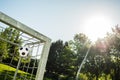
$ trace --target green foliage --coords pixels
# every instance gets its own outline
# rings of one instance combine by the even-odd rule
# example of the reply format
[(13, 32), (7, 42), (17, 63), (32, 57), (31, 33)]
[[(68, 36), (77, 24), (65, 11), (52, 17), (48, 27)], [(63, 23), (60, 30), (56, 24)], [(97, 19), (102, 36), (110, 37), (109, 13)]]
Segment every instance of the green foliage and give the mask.
[(81, 34), (76, 34), (74, 38), (74, 40), (72, 40), (69, 42), (69, 46), (70, 46), (72, 51), (74, 52), (75, 60), (73, 65), (74, 65), (75, 76), (77, 72), (80, 65), (84, 58), (89, 47), (91, 43), (87, 36), (85, 34), (79, 33)]
[[(94, 78), (94, 76), (97, 80), (101, 78), (103, 79), (100, 80), (104, 80), (103, 78), (105, 78), (105, 80), (111, 80), (110, 79), (114, 80), (118, 80), (120, 79), (119, 75), (120, 77), (120, 65), (119, 67), (120, 63), (120, 55), (119, 50), (120, 52), (119, 46), (120, 48), (119, 42), (120, 44), (120, 38), (118, 37), (119, 35), (118, 31), (116, 30), (117, 29), (119, 28), (115, 28), (115, 29), (114, 31), (116, 31), (112, 33), (108, 33), (106, 37), (102, 39), (98, 39), (98, 41), (96, 41), (96, 42), (93, 46), (91, 50), (87, 59), (88, 59), (85, 64), (83, 70), (83, 72), (87, 74), (88, 72), (92, 75), (87, 76), (90, 77)], [(108, 75), (110, 76), (107, 76)]]
[[(52, 78), (52, 80), (57, 80), (55, 79), (63, 78), (61, 79), (65, 78), (67, 79), (69, 77), (73, 77), (75, 76), (73, 72), (74, 71), (73, 67), (74, 68), (73, 66), (74, 62), (74, 57), (73, 53), (69, 47), (67, 42), (65, 43), (62, 42), (64, 41), (59, 40), (53, 43), (52, 44), (50, 50), (47, 64), (46, 68), (46, 72), (45, 76), (49, 78)], [(63, 75), (66, 77), (61, 77), (61, 75)]]
[[(120, 29), (117, 25), (115, 28), (112, 28), (113, 32), (107, 34), (105, 38), (99, 39), (93, 44), (92, 45), (88, 56), (87, 59), (82, 67), (81, 74), (80, 72), (79, 79), (82, 80), (120, 80)], [(45, 75), (45, 77), (47, 77), (53, 80), (75, 80), (75, 77), (79, 66), (84, 58), (85, 55), (91, 43), (87, 36), (85, 34), (79, 33), (81, 34), (76, 34), (74, 37), (74, 39), (68, 42), (67, 41), (67, 45), (60, 40), (57, 41), (52, 43), (49, 54), (48, 60), (47, 67)]]
[[(14, 56), (15, 56), (14, 59), (14, 60), (18, 60), (18, 48), (20, 48), (16, 45), (10, 44), (12, 43), (21, 44), (21, 40), (19, 36), (20, 36), (20, 32), (14, 29), (15, 28), (8, 27), (8, 28), (3, 29), (5, 30), (1, 30), (0, 35), (0, 54), (1, 60), (4, 59), (10, 58)], [(10, 40), (11, 43), (9, 43)]]
[(45, 78), (42, 80), (51, 80), (53, 79)]
[[(90, 43), (90, 42), (87, 37), (83, 34), (76, 34), (76, 35), (73, 41), (72, 40), (69, 42), (62, 43), (64, 42), (60, 40), (59, 40), (55, 42), (52, 43), (49, 54), (47, 65), (46, 69), (46, 73), (45, 76), (54, 80), (58, 79), (67, 80), (74, 80), (76, 75), (76, 73), (81, 62), (84, 57), (85, 54), (87, 49), (88, 49), (88, 47)], [(60, 76), (63, 75), (63, 77)]]

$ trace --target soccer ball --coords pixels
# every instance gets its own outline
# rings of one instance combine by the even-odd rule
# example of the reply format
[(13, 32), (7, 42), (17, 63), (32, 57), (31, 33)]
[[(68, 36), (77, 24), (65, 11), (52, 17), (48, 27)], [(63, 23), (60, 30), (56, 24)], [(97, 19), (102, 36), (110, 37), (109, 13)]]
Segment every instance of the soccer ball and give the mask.
[(24, 58), (28, 57), (29, 51), (28, 47), (20, 47), (19, 50), (19, 55)]

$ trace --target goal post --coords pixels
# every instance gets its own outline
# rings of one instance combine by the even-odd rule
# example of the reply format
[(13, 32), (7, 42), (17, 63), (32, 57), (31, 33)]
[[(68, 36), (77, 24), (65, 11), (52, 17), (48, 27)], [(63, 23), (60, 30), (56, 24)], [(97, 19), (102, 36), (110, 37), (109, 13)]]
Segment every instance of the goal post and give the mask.
[(0, 22), (5, 24), (9, 26), (11, 26), (17, 30), (19, 30), (19, 31), (24, 33), (25, 34), (29, 35), (31, 37), (36, 39), (37, 41), (37, 42), (31, 42), (33, 43), (35, 43), (38, 44), (36, 43), (39, 42), (43, 44), (43, 47), (41, 53), (40, 59), (38, 63), (37, 70), (35, 78), (35, 80), (43, 80), (43, 78), (44, 74), (47, 61), (48, 56), (51, 43), (51, 39), (44, 35), (36, 31), (22, 23), (16, 20), (1, 12), (0, 13)]

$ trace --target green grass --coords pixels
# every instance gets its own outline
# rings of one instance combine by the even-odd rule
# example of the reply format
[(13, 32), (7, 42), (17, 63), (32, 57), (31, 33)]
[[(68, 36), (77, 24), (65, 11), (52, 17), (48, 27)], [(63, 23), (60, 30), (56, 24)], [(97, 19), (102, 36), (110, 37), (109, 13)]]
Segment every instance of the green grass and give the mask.
[[(0, 72), (3, 71), (11, 71), (15, 72), (17, 70), (14, 68), (4, 64), (0, 64)], [(18, 73), (26, 74), (26, 72), (19, 70), (18, 69)]]
[[(7, 65), (3, 64), (0, 63), (0, 80), (4, 80), (6, 76), (6, 79), (8, 80), (12, 80), (14, 76), (14, 74), (16, 70), (16, 69)], [(29, 80), (30, 78), (30, 74), (20, 70), (18, 70), (17, 76), (16, 80), (21, 80), (20, 77), (25, 78), (26, 74), (28, 76), (26, 78)], [(34, 80), (34, 77), (36, 76), (34, 76), (32, 80)]]

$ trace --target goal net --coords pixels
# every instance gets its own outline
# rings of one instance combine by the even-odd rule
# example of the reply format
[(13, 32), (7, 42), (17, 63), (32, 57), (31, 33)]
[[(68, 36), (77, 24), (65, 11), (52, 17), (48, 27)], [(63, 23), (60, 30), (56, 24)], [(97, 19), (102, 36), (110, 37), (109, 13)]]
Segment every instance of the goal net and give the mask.
[(50, 39), (42, 34), (32, 29), (18, 21), (8, 16), (1, 12), (0, 13), (0, 80), (43, 80), (44, 73), (48, 55), (51, 42), (51, 39)]

